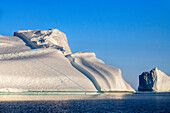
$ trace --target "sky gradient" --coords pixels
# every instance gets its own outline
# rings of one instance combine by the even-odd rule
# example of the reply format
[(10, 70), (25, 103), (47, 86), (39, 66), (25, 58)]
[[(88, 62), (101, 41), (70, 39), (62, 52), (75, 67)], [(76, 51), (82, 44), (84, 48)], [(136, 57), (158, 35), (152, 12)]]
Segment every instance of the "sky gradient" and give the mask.
[(112, 65), (121, 69), (124, 78), (127, 82), (131, 84), (133, 88), (137, 89), (138, 85), (138, 77), (142, 72), (146, 71), (150, 71), (152, 68), (157, 67), (164, 72), (170, 76), (170, 6), (170, 0), (5, 0), (1, 0), (0, 3), (1, 4), (0, 11), (0, 35), (13, 35), (14, 32), (18, 30), (31, 29), (31, 30), (38, 29), (43, 29), (56, 28), (64, 32), (67, 36), (69, 43), (72, 52), (79, 51), (86, 51), (95, 52), (97, 57), (103, 60), (106, 64)]

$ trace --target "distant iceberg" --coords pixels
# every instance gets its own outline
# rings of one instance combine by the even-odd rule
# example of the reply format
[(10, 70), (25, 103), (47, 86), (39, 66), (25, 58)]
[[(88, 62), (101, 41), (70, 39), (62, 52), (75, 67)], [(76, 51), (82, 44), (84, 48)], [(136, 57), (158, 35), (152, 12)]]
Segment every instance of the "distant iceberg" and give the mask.
[(153, 69), (149, 72), (145, 72), (140, 75), (139, 78), (139, 85), (138, 90), (141, 91), (170, 91), (170, 76), (166, 75), (165, 73), (161, 71), (156, 68)]
[(101, 60), (96, 58), (95, 53), (87, 52), (78, 52), (72, 53), (68, 45), (68, 42), (65, 34), (60, 31), (56, 29), (51, 29), (47, 30), (23, 30), (15, 32), (15, 37), (4, 36), (0, 36), (0, 92), (4, 92), (39, 91), (130, 91), (134, 92), (134, 90), (123, 78), (120, 69), (106, 64)]

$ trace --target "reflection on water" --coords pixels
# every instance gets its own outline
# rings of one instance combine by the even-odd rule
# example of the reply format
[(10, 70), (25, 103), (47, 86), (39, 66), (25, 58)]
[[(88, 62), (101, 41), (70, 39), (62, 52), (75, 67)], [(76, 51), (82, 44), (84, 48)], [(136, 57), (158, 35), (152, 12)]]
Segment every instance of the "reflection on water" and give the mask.
[[(18, 113), (39, 112), (43, 113), (60, 112), (170, 112), (170, 93), (138, 93), (131, 95), (132, 94), (124, 95), (53, 95), (49, 96), (47, 95), (43, 96), (43, 95), (39, 96), (33, 95), (24, 97), (23, 95), (18, 96), (18, 98), (23, 98), (21, 99), (25, 101), (1, 101), (0, 104), (0, 112), (9, 113)], [(15, 96), (12, 97), (12, 94), (10, 98), (14, 98)], [(26, 100), (26, 97), (30, 99)], [(7, 95), (6, 98), (8, 97)], [(32, 101), (35, 100), (37, 101)]]

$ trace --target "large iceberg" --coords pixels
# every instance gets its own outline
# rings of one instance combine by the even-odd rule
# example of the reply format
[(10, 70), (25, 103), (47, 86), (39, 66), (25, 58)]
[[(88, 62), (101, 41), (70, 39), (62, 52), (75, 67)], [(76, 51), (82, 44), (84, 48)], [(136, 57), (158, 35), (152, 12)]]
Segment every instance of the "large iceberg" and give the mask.
[(149, 72), (145, 72), (140, 75), (139, 78), (139, 85), (138, 90), (141, 91), (170, 91), (170, 76), (166, 75), (165, 73), (160, 70), (159, 70), (156, 68), (153, 69)]
[(50, 29), (48, 30), (23, 30), (15, 32), (15, 36), (11, 37), (5, 36), (0, 36), (0, 92), (38, 91), (132, 91), (133, 93), (134, 89), (123, 79), (120, 69), (106, 64), (101, 60), (96, 58), (95, 54), (90, 52), (79, 52), (71, 53), (65, 34), (56, 29)]

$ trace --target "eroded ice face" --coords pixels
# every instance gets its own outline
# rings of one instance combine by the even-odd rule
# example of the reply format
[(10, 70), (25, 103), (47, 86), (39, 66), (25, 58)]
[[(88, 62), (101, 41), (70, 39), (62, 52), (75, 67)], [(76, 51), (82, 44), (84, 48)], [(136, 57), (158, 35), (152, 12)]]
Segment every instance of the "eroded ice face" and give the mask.
[(33, 49), (42, 48), (47, 48), (51, 47), (57, 49), (61, 51), (65, 54), (70, 54), (71, 52), (71, 50), (70, 50), (66, 36), (64, 33), (56, 29), (50, 29), (48, 30), (22, 30), (15, 32), (15, 34), (14, 35), (19, 37), (24, 40), (27, 44), (27, 45)]

